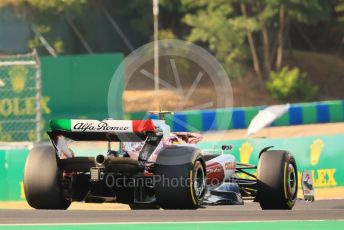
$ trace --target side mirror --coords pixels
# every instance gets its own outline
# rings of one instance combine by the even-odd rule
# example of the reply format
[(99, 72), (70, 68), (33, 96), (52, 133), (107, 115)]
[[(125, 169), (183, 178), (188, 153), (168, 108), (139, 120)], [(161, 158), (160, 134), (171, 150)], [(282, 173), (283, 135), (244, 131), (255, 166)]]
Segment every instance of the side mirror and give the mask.
[(231, 150), (232, 148), (232, 146), (230, 145), (222, 145), (222, 149), (223, 151), (226, 150)]

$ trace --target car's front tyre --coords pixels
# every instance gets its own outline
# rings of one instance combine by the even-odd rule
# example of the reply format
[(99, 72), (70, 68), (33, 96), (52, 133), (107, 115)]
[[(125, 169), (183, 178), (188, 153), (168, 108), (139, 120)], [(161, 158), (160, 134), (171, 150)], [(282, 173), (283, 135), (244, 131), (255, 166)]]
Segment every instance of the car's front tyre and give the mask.
[(262, 153), (260, 157), (258, 162), (257, 173), (257, 199), (262, 209), (292, 209), (295, 203), (297, 198), (298, 184), (298, 178), (296, 162), (294, 158), (290, 153), (286, 151), (276, 150), (271, 150)]

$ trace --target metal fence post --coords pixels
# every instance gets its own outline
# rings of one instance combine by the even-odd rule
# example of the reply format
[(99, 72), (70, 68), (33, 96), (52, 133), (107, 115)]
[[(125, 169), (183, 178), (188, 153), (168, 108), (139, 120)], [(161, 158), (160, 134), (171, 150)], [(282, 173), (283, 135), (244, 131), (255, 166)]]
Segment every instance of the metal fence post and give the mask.
[(42, 110), (41, 106), (42, 92), (41, 70), (41, 63), (37, 52), (36, 49), (33, 52), (34, 58), (35, 56), (36, 63), (35, 68), (36, 66), (36, 74), (35, 78), (36, 82), (35, 81), (36, 95), (36, 138), (35, 142), (37, 143), (41, 142), (42, 138), (41, 128), (42, 124)]

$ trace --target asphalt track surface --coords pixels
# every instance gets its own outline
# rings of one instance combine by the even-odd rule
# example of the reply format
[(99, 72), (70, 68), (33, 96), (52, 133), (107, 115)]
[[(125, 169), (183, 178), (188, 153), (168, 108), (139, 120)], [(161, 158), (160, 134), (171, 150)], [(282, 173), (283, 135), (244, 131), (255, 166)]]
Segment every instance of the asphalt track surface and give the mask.
[(323, 200), (312, 203), (301, 201), (297, 202), (293, 210), (284, 210), (264, 211), (260, 210), (259, 204), (250, 202), (242, 206), (210, 206), (196, 210), (158, 210), (112, 211), (74, 210), (61, 211), (53, 210), (14, 210), (4, 209), (0, 210), (0, 224), (33, 224), (84, 223), (118, 223), (141, 222), (198, 222), (221, 221), (263, 221), (286, 220), (344, 220), (344, 199), (342, 200)]

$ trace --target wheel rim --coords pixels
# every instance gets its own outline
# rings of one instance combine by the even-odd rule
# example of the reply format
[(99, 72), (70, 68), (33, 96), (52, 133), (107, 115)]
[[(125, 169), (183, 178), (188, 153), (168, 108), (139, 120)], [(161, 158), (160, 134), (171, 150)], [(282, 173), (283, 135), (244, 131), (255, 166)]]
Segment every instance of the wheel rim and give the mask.
[(288, 168), (287, 183), (288, 191), (290, 195), (291, 198), (293, 198), (295, 193), (297, 184), (296, 183), (296, 175), (294, 165), (291, 163), (289, 163)]
[(194, 169), (194, 181), (193, 185), (195, 193), (196, 196), (198, 200), (201, 199), (204, 194), (205, 188), (206, 188), (205, 181), (206, 183), (204, 169), (202, 163), (198, 161), (195, 166)]

